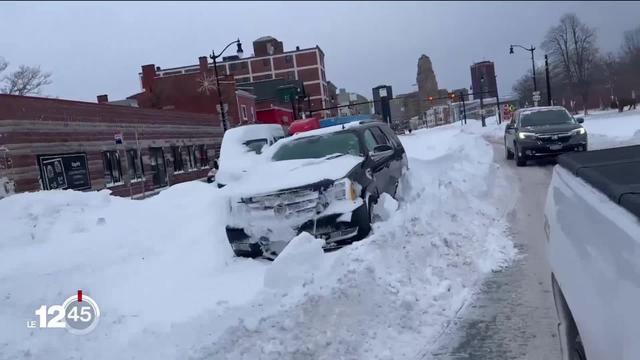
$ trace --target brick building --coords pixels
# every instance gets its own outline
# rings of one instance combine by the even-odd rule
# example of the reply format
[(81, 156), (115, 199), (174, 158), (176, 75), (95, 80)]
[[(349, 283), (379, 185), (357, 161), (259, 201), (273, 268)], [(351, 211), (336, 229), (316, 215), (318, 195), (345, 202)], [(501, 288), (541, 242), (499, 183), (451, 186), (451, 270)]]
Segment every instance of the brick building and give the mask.
[[(497, 89), (495, 72), (494, 63), (490, 61), (481, 61), (470, 66), (472, 85), (472, 92), (477, 93), (483, 92), (483, 97), (488, 98), (497, 97)], [(473, 99), (479, 99), (480, 95), (476, 95)]]
[(121, 196), (136, 196), (153, 194), (161, 189), (176, 183), (205, 178), (220, 145), (222, 132), (214, 115), (147, 109), (133, 107), (44, 98), (9, 95), (0, 95), (0, 185), (15, 192), (55, 189), (93, 190), (110, 189), (113, 194)]
[[(141, 80), (143, 91), (127, 98), (131, 100), (136, 100), (139, 107), (148, 108), (214, 114), (218, 117), (220, 103), (213, 70), (209, 66), (207, 57), (201, 56), (199, 60), (199, 64), (195, 71), (188, 71), (167, 75), (158, 73), (158, 69), (154, 64), (142, 65)], [(227, 109), (227, 123), (229, 128), (245, 123), (255, 122), (255, 96), (247, 92), (236, 89), (236, 83), (232, 75), (226, 75), (219, 79), (222, 99)], [(218, 125), (223, 127), (219, 121)]]
[[(301, 49), (297, 46), (295, 50), (284, 51), (283, 43), (272, 37), (266, 36), (253, 41), (254, 56), (243, 58), (236, 56), (223, 57), (222, 62), (218, 63), (218, 74), (233, 75), (236, 85), (280, 78), (288, 80), (302, 80), (306, 95), (310, 97), (311, 109), (319, 109), (330, 106), (330, 96), (325, 71), (324, 52), (318, 47)], [(201, 72), (202, 62), (200, 64), (163, 69), (154, 69), (156, 78), (170, 77)], [(145, 69), (140, 73), (141, 79), (145, 77)], [(142, 79), (142, 87), (145, 88), (145, 81)], [(213, 64), (208, 64), (209, 69), (213, 68)], [(304, 101), (304, 107), (309, 103)]]

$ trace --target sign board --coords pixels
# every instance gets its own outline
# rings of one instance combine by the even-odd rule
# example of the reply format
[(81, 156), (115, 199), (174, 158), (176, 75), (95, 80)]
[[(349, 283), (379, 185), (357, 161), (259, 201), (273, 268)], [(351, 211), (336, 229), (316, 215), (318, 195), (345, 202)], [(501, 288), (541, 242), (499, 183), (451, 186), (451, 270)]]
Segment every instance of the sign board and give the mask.
[(533, 101), (536, 102), (541, 100), (541, 97), (538, 95), (534, 95), (533, 97)]
[(41, 176), (43, 189), (45, 190), (62, 189), (68, 189), (83, 190), (91, 188), (90, 177), (85, 153), (71, 153), (73, 154), (39, 155), (37, 158)]
[(540, 96), (540, 91), (533, 91), (532, 94), (535, 98), (535, 96)]
[(123, 133), (116, 133), (115, 135), (114, 133), (114, 138), (116, 146), (118, 144), (123, 144), (124, 142), (124, 140)]

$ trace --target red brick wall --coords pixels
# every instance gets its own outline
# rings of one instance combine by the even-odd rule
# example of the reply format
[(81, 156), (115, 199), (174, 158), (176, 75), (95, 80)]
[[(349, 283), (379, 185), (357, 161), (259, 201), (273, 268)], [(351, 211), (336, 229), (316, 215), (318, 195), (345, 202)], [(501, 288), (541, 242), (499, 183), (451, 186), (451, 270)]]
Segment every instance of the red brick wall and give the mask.
[(315, 81), (320, 80), (320, 77), (317, 66), (316, 68), (310, 68), (306, 69), (298, 70), (298, 79), (302, 80), (303, 81)]
[(317, 82), (319, 83), (305, 84), (304, 83), (305, 92), (307, 95), (312, 97), (317, 96), (321, 96), (321, 83)]
[[(120, 154), (122, 174), (128, 184), (125, 149), (141, 149), (146, 191), (153, 189), (153, 174), (149, 157), (149, 147), (164, 147), (169, 184), (205, 177), (209, 167), (174, 175), (170, 163), (170, 145), (204, 145), (207, 151), (210, 166), (219, 149), (223, 131), (217, 126), (213, 115), (146, 109), (44, 98), (0, 95), (0, 146), (7, 148), (7, 161), (0, 165), (0, 173), (14, 181), (17, 192), (41, 190), (37, 156), (70, 153), (85, 153), (87, 157), (87, 166), (91, 181), (92, 190), (98, 190), (105, 187), (103, 152), (117, 150)], [(109, 188), (116, 194), (129, 196), (129, 186), (125, 184)], [(114, 133), (124, 133), (124, 145), (115, 145)], [(132, 182), (132, 190), (134, 194), (142, 191), (142, 182)]]
[[(256, 120), (255, 108), (256, 109), (255, 97), (251, 96), (246, 96), (241, 93), (237, 94), (238, 112), (238, 119), (243, 123), (254, 123)], [(246, 108), (247, 119), (242, 119), (241, 108), (243, 104)]]
[(279, 70), (290, 69), (294, 68), (294, 63), (293, 54), (289, 54), (287, 55), (273, 57), (273, 62), (274, 70)]
[(263, 59), (251, 60), (251, 70), (253, 74), (258, 73), (267, 72), (271, 71), (271, 63), (270, 58), (261, 58)]
[(317, 53), (318, 52), (314, 51), (312, 52), (308, 52), (296, 54), (296, 65), (298, 68), (306, 66), (318, 65), (317, 54)]

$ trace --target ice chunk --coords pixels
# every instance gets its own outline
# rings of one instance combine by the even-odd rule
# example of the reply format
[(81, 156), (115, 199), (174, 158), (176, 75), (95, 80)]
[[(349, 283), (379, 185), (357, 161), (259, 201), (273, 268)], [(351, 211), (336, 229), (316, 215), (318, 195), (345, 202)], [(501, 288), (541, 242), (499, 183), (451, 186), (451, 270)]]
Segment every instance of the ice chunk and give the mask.
[(320, 269), (323, 261), (324, 253), (322, 247), (324, 244), (324, 240), (318, 239), (305, 232), (292, 239), (283, 251), (273, 262), (264, 275), (264, 284), (266, 288), (277, 290), (285, 290), (291, 288), (300, 286), (309, 281), (312, 281), (315, 273)]

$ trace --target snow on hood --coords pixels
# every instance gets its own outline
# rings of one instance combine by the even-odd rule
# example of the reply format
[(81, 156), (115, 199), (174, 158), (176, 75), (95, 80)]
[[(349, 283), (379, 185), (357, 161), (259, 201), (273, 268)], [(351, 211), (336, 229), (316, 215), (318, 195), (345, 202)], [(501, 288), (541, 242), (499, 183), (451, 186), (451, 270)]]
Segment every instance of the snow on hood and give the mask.
[(273, 192), (278, 190), (296, 187), (317, 182), (325, 179), (336, 180), (345, 176), (356, 166), (365, 160), (361, 157), (350, 155), (344, 155), (333, 158), (311, 159), (301, 159), (269, 162), (257, 165), (249, 172), (246, 173), (242, 178), (226, 187), (230, 191), (239, 195), (252, 195)]

